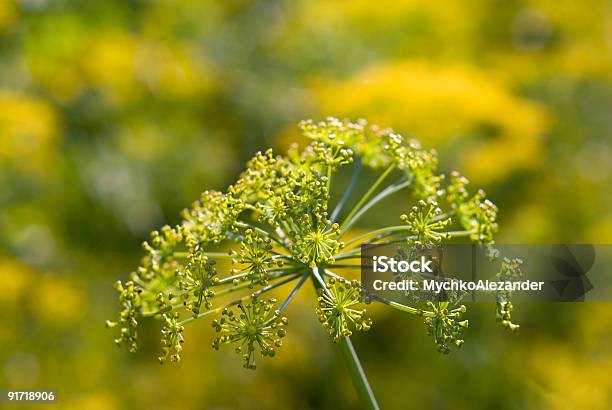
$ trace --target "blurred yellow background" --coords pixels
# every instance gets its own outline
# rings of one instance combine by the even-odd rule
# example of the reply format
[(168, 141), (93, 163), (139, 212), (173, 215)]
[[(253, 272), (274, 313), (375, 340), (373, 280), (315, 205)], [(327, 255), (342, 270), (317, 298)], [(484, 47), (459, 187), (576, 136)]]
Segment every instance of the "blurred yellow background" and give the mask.
[[(612, 3), (607, 0), (404, 0), (376, 1), (232, 0), (2, 0), (0, 12), (0, 389), (56, 389), (60, 409), (290, 408), (357, 408), (357, 399), (344, 368), (313, 313), (312, 295), (306, 292), (287, 310), (292, 323), (282, 351), (254, 372), (243, 370), (232, 351), (214, 352), (210, 347), (212, 329), (206, 320), (188, 328), (182, 363), (160, 367), (155, 359), (159, 346), (158, 323), (145, 323), (139, 352), (134, 356), (116, 348), (103, 322), (118, 311), (112, 282), (125, 277), (138, 264), (141, 240), (163, 223), (178, 224), (180, 210), (191, 203), (204, 188), (222, 189), (234, 180), (247, 159), (263, 148), (283, 149), (300, 138), (294, 124), (302, 118), (361, 117), (415, 137), (440, 151), (442, 170), (459, 169), (477, 185), (483, 186), (500, 208), (500, 242), (611, 242), (612, 234)], [(608, 304), (530, 304), (516, 307), (521, 332), (509, 336), (494, 324), (494, 306), (472, 306), (465, 347), (448, 356), (440, 357), (417, 319), (375, 308), (373, 331), (353, 338), (382, 408), (612, 409), (612, 310)], [(397, 199), (393, 210), (407, 206)]]

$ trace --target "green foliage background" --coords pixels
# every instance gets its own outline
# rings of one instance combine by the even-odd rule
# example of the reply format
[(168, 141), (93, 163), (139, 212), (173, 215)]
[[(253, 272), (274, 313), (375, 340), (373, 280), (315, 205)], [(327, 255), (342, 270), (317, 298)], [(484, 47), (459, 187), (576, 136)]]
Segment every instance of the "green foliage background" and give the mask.
[[(442, 169), (460, 168), (476, 185), (483, 185), (500, 208), (500, 242), (609, 242), (612, 238), (612, 77), (612, 3), (605, 0), (465, 0), (316, 1), (108, 0), (4, 0), (0, 10), (0, 389), (56, 389), (60, 408), (90, 409), (257, 408), (353, 408), (359, 405), (346, 373), (313, 312), (314, 295), (306, 293), (287, 311), (292, 320), (284, 348), (256, 372), (244, 371), (232, 353), (211, 351), (212, 329), (207, 320), (188, 329), (183, 362), (161, 368), (155, 359), (159, 340), (157, 324), (149, 323), (143, 332), (140, 352), (134, 356), (116, 348), (102, 323), (117, 311), (112, 283), (135, 268), (146, 233), (164, 223), (178, 223), (178, 211), (195, 200), (204, 188), (224, 189), (256, 151), (270, 146), (280, 151), (299, 138), (294, 123), (303, 118), (362, 117), (420, 138), (424, 145), (440, 148)], [(494, 306), (474, 306), (464, 348), (442, 358), (431, 345), (417, 319), (375, 308), (373, 331), (353, 338), (383, 408), (503, 408), (606, 409), (612, 407), (612, 312), (607, 305), (531, 304), (516, 307), (519, 334), (504, 334), (490, 319)], [(399, 213), (408, 205), (397, 198), (389, 207)], [(374, 226), (384, 207), (363, 224)]]

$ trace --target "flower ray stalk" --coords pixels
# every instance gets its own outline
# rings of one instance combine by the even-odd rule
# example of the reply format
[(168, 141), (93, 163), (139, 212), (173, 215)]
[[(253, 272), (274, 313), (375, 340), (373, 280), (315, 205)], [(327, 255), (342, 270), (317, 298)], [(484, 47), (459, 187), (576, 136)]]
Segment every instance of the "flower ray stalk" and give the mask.
[(359, 180), (361, 173), (362, 168), (362, 164), (359, 160), (355, 165), (353, 170), (349, 184), (341, 199), (332, 213), (330, 219), (332, 223), (336, 221), (339, 215), (350, 198)]
[(373, 193), (377, 190), (379, 186), (395, 168), (395, 165), (390, 165), (380, 176), (359, 201), (350, 212), (343, 223), (341, 227), (341, 233), (345, 233), (348, 229), (355, 222), (354, 217), (360, 210)]

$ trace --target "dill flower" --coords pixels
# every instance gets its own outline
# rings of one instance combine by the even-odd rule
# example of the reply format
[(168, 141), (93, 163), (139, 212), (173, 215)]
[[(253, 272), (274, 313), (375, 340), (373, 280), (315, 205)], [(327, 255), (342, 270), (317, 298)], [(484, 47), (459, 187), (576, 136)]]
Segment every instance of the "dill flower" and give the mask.
[[(497, 310), (497, 320), (507, 329), (511, 331), (517, 331), (520, 327), (519, 325), (512, 322), (512, 315), (513, 305), (511, 301), (512, 297), (511, 292), (503, 291), (496, 294)], [(503, 281), (510, 280), (516, 280), (522, 276), (521, 270), (522, 260), (517, 258), (503, 258), (498, 278)]]
[(117, 281), (114, 287), (120, 294), (119, 298), (122, 309), (119, 319), (117, 322), (107, 320), (106, 323), (107, 328), (112, 328), (120, 326), (120, 333), (119, 337), (115, 339), (115, 343), (119, 345), (126, 344), (130, 352), (137, 351), (137, 332), (138, 320), (140, 309), (140, 303), (139, 296), (143, 290), (134, 284), (134, 282), (129, 281), (124, 284), (120, 281)]
[(162, 365), (169, 358), (171, 362), (176, 362), (180, 361), (180, 354), (182, 351), (182, 346), (184, 342), (183, 334), (184, 328), (178, 320), (180, 314), (176, 313), (164, 313), (162, 316), (164, 325), (161, 332), (162, 336), (161, 342), (162, 346), (162, 355), (157, 358)]
[(209, 310), (212, 306), (211, 300), (215, 294), (212, 288), (218, 283), (219, 279), (215, 268), (216, 260), (211, 260), (200, 251), (197, 251), (191, 255), (189, 263), (186, 265), (184, 270), (177, 270), (176, 274), (178, 278), (178, 288), (182, 291), (186, 292), (184, 295), (184, 304), (196, 317), (202, 305)]
[(276, 299), (262, 300), (255, 298), (247, 305), (237, 304), (238, 312), (227, 308), (223, 310), (220, 320), (213, 320), (212, 324), (218, 335), (212, 342), (212, 347), (218, 350), (221, 344), (227, 344), (234, 343), (238, 345), (234, 350), (243, 357), (245, 368), (256, 369), (255, 354), (257, 348), (263, 356), (273, 357), (277, 350), (282, 344), (282, 339), (286, 334), (284, 327), (289, 323), (286, 317), (280, 317), (280, 312), (272, 309)]
[(327, 283), (328, 293), (319, 288), (318, 306), (317, 304), (316, 313), (324, 329), (331, 335), (334, 342), (338, 343), (345, 337), (352, 336), (352, 330), (363, 331), (369, 330), (372, 324), (372, 320), (367, 315), (366, 309), (357, 309), (356, 305), (362, 303), (360, 295), (361, 285), (356, 281), (350, 282), (338, 281), (334, 278), (330, 278)]
[(440, 352), (447, 354), (450, 350), (450, 345), (454, 345), (458, 347), (463, 346), (464, 340), (460, 338), (463, 330), (468, 327), (468, 320), (462, 320), (462, 316), (466, 311), (465, 305), (460, 305), (458, 308), (449, 309), (450, 302), (428, 302), (427, 305), (431, 310), (428, 312), (424, 313), (424, 322), (427, 328), (428, 334), (433, 336)]
[[(175, 227), (165, 226), (151, 234), (151, 239), (143, 244), (145, 255), (128, 282), (117, 282), (120, 307), (119, 320), (106, 322), (108, 327), (120, 329), (116, 342), (134, 352), (137, 347), (137, 329), (141, 320), (153, 317), (161, 322), (162, 350), (160, 363), (179, 361), (181, 357), (185, 328), (205, 317), (216, 317), (212, 322), (216, 335), (212, 342), (213, 349), (232, 344), (248, 369), (254, 369), (260, 357), (273, 357), (281, 346), (288, 320), (283, 314), (309, 278), (320, 293), (312, 308), (323, 328), (343, 353), (357, 389), (377, 407), (350, 340), (355, 331), (367, 331), (374, 324), (361, 303), (376, 302), (415, 316), (424, 322), (440, 351), (444, 353), (463, 344), (462, 332), (469, 323), (463, 319), (467, 307), (447, 302), (429, 303), (426, 309), (369, 297), (359, 282), (347, 280), (344, 269), (359, 269), (360, 245), (401, 243), (438, 244), (459, 236), (485, 247), (493, 260), (502, 260), (493, 246), (497, 223), (497, 208), (480, 189), (471, 194), (468, 180), (455, 172), (447, 176), (438, 172), (437, 151), (425, 149), (414, 139), (406, 139), (392, 130), (369, 124), (364, 120), (353, 122), (328, 118), (320, 122), (304, 121), (298, 126), (311, 143), (302, 149), (293, 146), (286, 155), (279, 155), (270, 150), (256, 153), (237, 180), (224, 191), (204, 191), (199, 199), (181, 213), (182, 221)], [(348, 240), (344, 237), (375, 205), (402, 191), (415, 200), (408, 205), (401, 225), (380, 227)], [(498, 291), (496, 315), (505, 327), (515, 330), (519, 327), (511, 322), (511, 293)], [(501, 264), (499, 277), (520, 275), (520, 263), (506, 259)], [(352, 167), (352, 177), (346, 189), (337, 189), (336, 173), (344, 167)], [(369, 187), (360, 187), (360, 171), (365, 167), (379, 175)], [(266, 293), (282, 287), (287, 289), (285, 299), (276, 307), (276, 300), (263, 298)], [(344, 192), (340, 198), (332, 198), (331, 192)]]
[(409, 231), (417, 238), (413, 242), (419, 244), (438, 243), (450, 237), (442, 231), (449, 225), (451, 221), (449, 217), (444, 218), (442, 210), (435, 201), (431, 200), (427, 201), (419, 200), (417, 204), (411, 208), (410, 213), (401, 215), (401, 220), (405, 222), (410, 229)]
[(310, 216), (304, 215), (300, 220), (300, 225), (301, 229), (296, 232), (295, 239), (294, 252), (299, 260), (310, 267), (315, 267), (319, 264), (329, 263), (333, 263), (334, 256), (342, 246), (342, 243), (338, 241), (340, 225), (336, 223), (332, 224), (330, 220), (317, 218), (315, 225), (310, 225)]
[(232, 272), (235, 275), (241, 272), (244, 274), (241, 277), (234, 280), (235, 284), (249, 280), (249, 287), (252, 288), (257, 284), (266, 285), (268, 282), (268, 271), (276, 266), (280, 267), (283, 264), (281, 259), (275, 259), (272, 253), (272, 247), (270, 239), (254, 232), (252, 229), (247, 229), (244, 234), (244, 238), (238, 251), (232, 250), (230, 254), (233, 264), (239, 264), (245, 267), (241, 269), (233, 269)]

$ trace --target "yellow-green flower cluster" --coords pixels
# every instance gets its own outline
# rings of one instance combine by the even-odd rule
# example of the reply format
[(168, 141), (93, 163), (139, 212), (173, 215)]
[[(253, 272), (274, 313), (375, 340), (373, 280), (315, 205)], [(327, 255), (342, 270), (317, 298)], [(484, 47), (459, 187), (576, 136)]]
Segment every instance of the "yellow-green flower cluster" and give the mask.
[(219, 281), (215, 267), (217, 261), (211, 260), (200, 251), (197, 251), (190, 256), (190, 260), (183, 270), (177, 270), (176, 274), (178, 278), (178, 288), (184, 292), (183, 296), (185, 300), (184, 306), (196, 316), (200, 313), (200, 309), (203, 304), (206, 309), (212, 308), (212, 303), (210, 299), (216, 295), (212, 289)]
[[(517, 331), (520, 326), (512, 322), (512, 315), (513, 305), (511, 301), (513, 295), (509, 292), (501, 291), (496, 294), (497, 310), (497, 319), (506, 329), (513, 331)], [(498, 275), (499, 280), (503, 281), (519, 279), (522, 275), (521, 268), (522, 260), (517, 258), (503, 258), (500, 271)]]
[[(182, 212), (182, 221), (174, 227), (166, 226), (152, 233), (150, 240), (144, 243), (145, 256), (128, 283), (116, 285), (122, 309), (118, 322), (107, 322), (110, 327), (120, 326), (120, 334), (116, 341), (136, 351), (138, 321), (144, 317), (154, 317), (162, 322), (162, 362), (179, 360), (184, 340), (183, 331), (186, 325), (208, 315), (221, 315), (212, 323), (217, 332), (213, 347), (234, 343), (247, 368), (254, 368), (257, 355), (274, 356), (285, 334), (286, 318), (280, 316), (309, 277), (320, 287), (315, 312), (324, 328), (338, 344), (357, 331), (367, 331), (373, 323), (361, 306), (366, 296), (358, 282), (351, 282), (340, 274), (344, 268), (359, 268), (352, 261), (359, 257), (359, 246), (365, 242), (372, 244), (399, 243), (438, 244), (456, 235), (490, 247), (497, 227), (497, 209), (480, 190), (470, 195), (467, 180), (454, 172), (448, 178), (437, 172), (438, 162), (436, 151), (423, 149), (417, 140), (404, 138), (392, 130), (369, 124), (364, 120), (353, 122), (329, 118), (321, 122), (305, 121), (299, 125), (303, 135), (312, 141), (303, 150), (294, 145), (286, 155), (275, 155), (272, 150), (256, 153), (236, 182), (225, 191), (204, 191), (196, 202)], [(422, 316), (441, 351), (447, 352), (452, 345), (462, 345), (461, 331), (468, 323), (460, 319), (466, 307), (450, 309), (446, 301), (430, 305), (430, 311), (388, 303), (391, 307)], [(401, 218), (405, 225), (384, 227), (347, 241), (344, 237), (354, 224), (377, 203), (405, 188), (412, 204)], [(260, 299), (262, 294), (293, 282), (294, 286), (277, 310), (272, 309), (275, 301)], [(516, 328), (510, 321), (510, 295), (499, 294), (497, 315), (506, 327)], [(343, 167), (353, 167), (353, 176), (347, 189), (337, 189), (335, 175)], [(359, 187), (359, 173), (364, 166), (380, 175), (369, 188)], [(342, 198), (331, 198), (331, 192), (344, 192)], [(507, 272), (512, 267), (506, 263), (501, 272)]]
[(120, 281), (115, 282), (115, 288), (120, 294), (119, 298), (122, 309), (118, 322), (106, 321), (106, 326), (109, 328), (120, 327), (120, 336), (114, 340), (117, 345), (126, 345), (131, 353), (137, 351), (137, 333), (138, 319), (141, 309), (140, 300), (140, 296), (142, 289), (134, 284), (134, 282), (129, 281), (124, 284)]
[(247, 229), (244, 234), (240, 247), (237, 251), (233, 250), (229, 253), (232, 257), (232, 263), (243, 266), (241, 269), (235, 268), (231, 271), (234, 275), (243, 274), (235, 279), (235, 283), (249, 281), (249, 287), (253, 288), (256, 284), (267, 286), (268, 282), (269, 271), (275, 267), (281, 267), (283, 263), (282, 259), (277, 258), (271, 253), (272, 249), (271, 240), (267, 237), (261, 235), (251, 229)]
[(408, 215), (405, 214), (400, 217), (409, 227), (411, 232), (416, 238), (412, 242), (416, 244), (421, 244), (440, 243), (443, 239), (447, 239), (449, 235), (444, 233), (444, 229), (450, 224), (451, 220), (449, 217), (445, 217), (441, 209), (435, 201), (431, 200), (425, 201), (420, 199), (416, 205), (412, 207)]
[(344, 338), (352, 335), (353, 330), (361, 331), (365, 331), (369, 330), (372, 324), (372, 320), (368, 317), (366, 309), (360, 309), (356, 307), (362, 303), (360, 292), (361, 287), (358, 281), (347, 282), (330, 278), (327, 283), (326, 289), (320, 289), (316, 313), (324, 329), (331, 335), (334, 342), (338, 343)]
[(218, 350), (221, 344), (236, 344), (235, 352), (243, 357), (245, 368), (256, 369), (255, 353), (258, 348), (263, 356), (273, 357), (277, 350), (282, 344), (282, 338), (287, 334), (284, 328), (288, 323), (287, 318), (280, 316), (280, 312), (272, 309), (276, 302), (274, 299), (264, 300), (253, 298), (252, 302), (244, 305), (240, 303), (237, 307), (238, 311), (227, 308), (223, 310), (221, 318), (213, 321), (213, 327), (218, 334), (211, 345)]
[(459, 347), (463, 345), (464, 341), (461, 337), (463, 330), (468, 327), (469, 321), (461, 319), (466, 310), (465, 304), (455, 308), (451, 308), (449, 302), (428, 302), (427, 304), (431, 311), (424, 313), (424, 322), (427, 328), (428, 334), (433, 336), (436, 344), (438, 345), (438, 350), (442, 353), (446, 353), (450, 352), (450, 346), (453, 345)]

